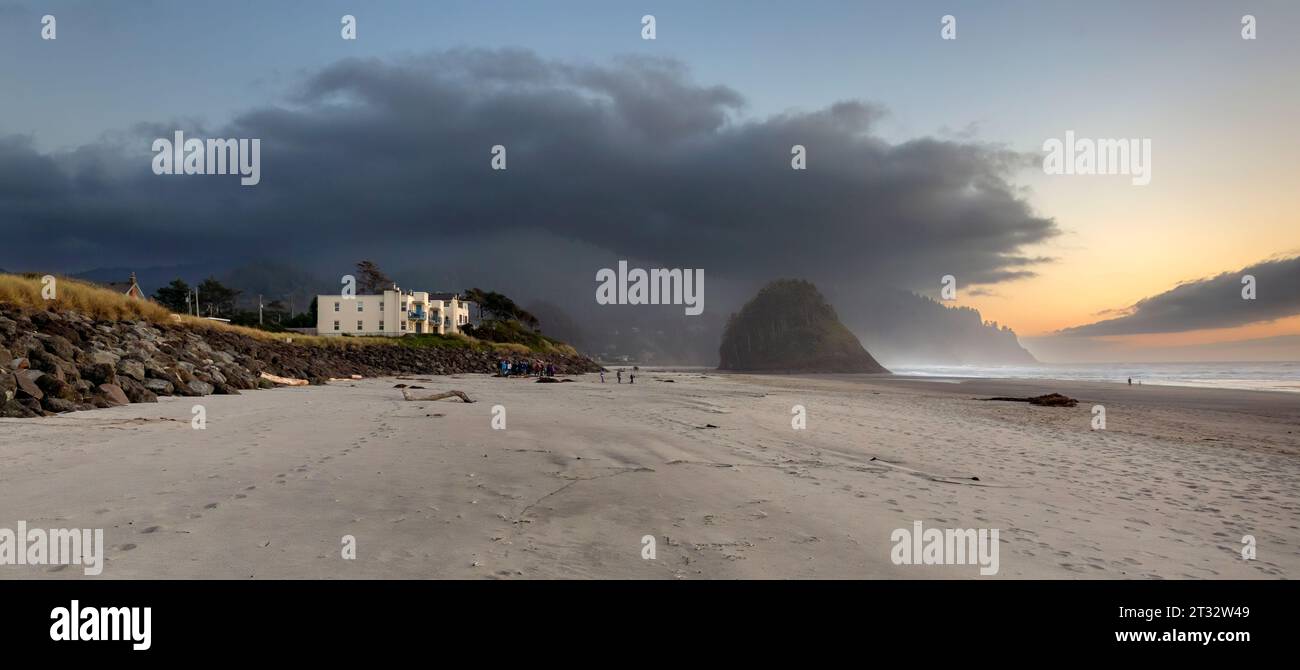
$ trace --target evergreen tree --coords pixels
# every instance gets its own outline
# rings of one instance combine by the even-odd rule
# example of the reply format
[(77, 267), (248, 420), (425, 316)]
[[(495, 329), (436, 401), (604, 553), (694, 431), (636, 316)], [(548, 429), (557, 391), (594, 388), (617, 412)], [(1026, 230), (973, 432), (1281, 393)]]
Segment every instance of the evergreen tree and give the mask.
[(189, 303), (187, 299), (191, 292), (189, 285), (183, 279), (178, 278), (171, 281), (168, 286), (158, 288), (155, 292), (153, 299), (160, 304), (174, 312), (183, 313), (189, 311)]

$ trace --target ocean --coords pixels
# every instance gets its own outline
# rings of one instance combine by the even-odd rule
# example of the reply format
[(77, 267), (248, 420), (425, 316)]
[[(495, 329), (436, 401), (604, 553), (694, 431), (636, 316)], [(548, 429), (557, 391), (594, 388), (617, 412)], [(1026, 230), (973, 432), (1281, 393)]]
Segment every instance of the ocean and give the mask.
[(1223, 362), (1219, 363), (1130, 363), (1040, 364), (1029, 366), (887, 366), (895, 374), (928, 377), (960, 377), (1034, 379), (1056, 379), (1107, 382), (1126, 384), (1128, 379), (1145, 384), (1300, 393), (1300, 362)]

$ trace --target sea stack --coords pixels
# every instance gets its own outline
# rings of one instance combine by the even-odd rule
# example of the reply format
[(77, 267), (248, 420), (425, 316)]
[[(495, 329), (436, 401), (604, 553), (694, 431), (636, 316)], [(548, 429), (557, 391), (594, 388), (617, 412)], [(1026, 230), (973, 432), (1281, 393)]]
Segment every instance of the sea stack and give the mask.
[(812, 283), (803, 280), (781, 279), (767, 285), (737, 313), (729, 317), (719, 350), (721, 370), (764, 372), (809, 373), (888, 373), (865, 349), (855, 335), (840, 322), (833, 308)]

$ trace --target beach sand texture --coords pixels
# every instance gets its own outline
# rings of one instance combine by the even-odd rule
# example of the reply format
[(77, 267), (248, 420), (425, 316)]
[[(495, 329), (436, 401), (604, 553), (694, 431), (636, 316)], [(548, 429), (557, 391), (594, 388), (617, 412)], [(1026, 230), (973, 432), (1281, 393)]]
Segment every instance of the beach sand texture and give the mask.
[[(104, 528), (107, 559), (102, 578), (981, 578), (976, 566), (894, 565), (890, 532), (921, 520), (927, 528), (1000, 528), (1000, 571), (994, 578), (1296, 578), (1300, 572), (1300, 395), (1073, 382), (972, 380), (950, 383), (867, 376), (769, 376), (643, 371), (632, 386), (585, 375), (566, 385), (468, 375), (401, 380), (434, 391), (462, 389), (479, 402), (407, 402), (391, 377), (143, 404), (36, 419), (0, 419), (0, 526)], [(1077, 408), (1047, 408), (974, 398), (1056, 392), (1081, 399)], [(0, 566), (0, 578), (83, 578), (80, 567)], [(1106, 405), (1106, 430), (1091, 430), (1092, 404)], [(191, 429), (191, 406), (206, 407), (207, 430)], [(790, 427), (794, 404), (807, 408), (807, 430)], [(1242, 536), (1257, 540), (1257, 560), (1242, 560)], [(356, 538), (356, 560), (339, 555), (345, 534)], [(655, 536), (656, 558), (643, 560), (641, 538)], [(494, 405), (505, 409), (506, 430), (493, 430)]]

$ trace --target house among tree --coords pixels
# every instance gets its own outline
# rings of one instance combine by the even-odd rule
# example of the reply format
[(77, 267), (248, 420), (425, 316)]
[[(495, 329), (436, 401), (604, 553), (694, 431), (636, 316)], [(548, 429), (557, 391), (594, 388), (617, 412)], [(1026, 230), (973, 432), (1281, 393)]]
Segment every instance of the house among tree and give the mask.
[(145, 294), (139, 286), (134, 271), (129, 276), (129, 282), (110, 282), (103, 284), (106, 288), (114, 290), (134, 298), (143, 300), (147, 299)]

